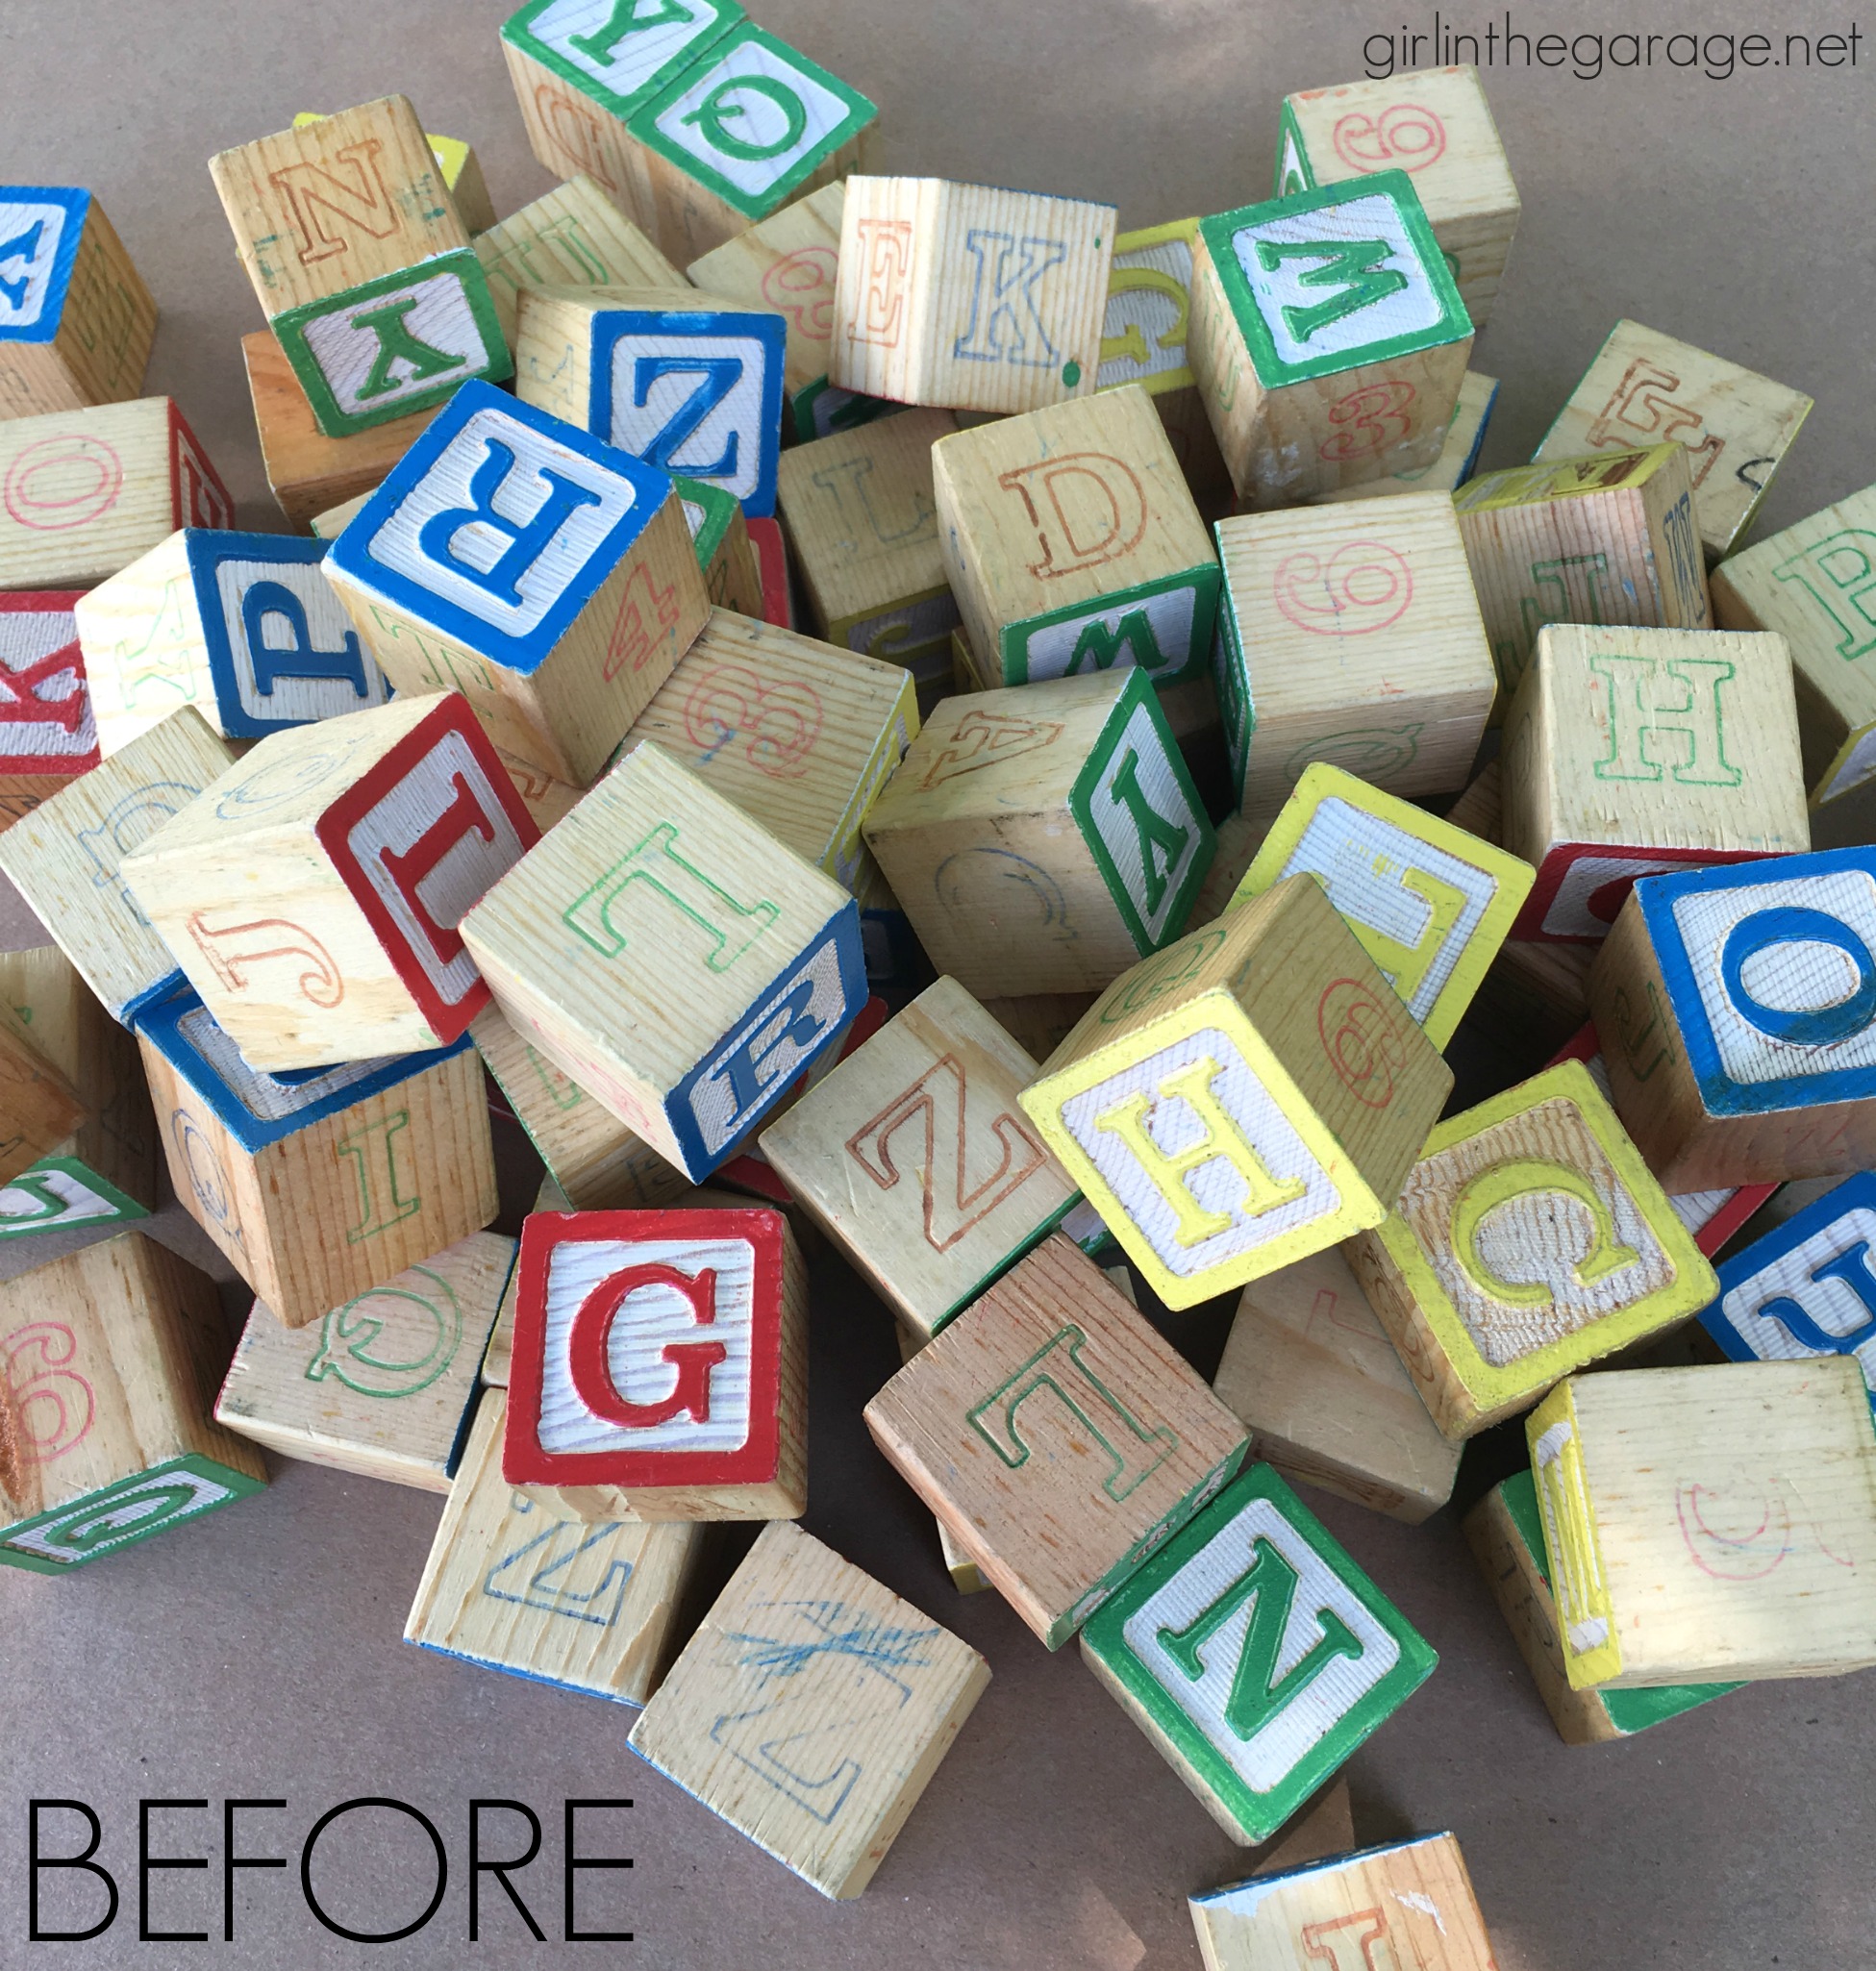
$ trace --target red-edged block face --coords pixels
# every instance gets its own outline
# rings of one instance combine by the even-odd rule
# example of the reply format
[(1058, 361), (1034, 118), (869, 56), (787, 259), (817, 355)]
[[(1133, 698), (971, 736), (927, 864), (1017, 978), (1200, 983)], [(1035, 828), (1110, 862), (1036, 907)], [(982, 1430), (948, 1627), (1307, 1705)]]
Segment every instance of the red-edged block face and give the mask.
[(176, 528), (233, 528), (236, 515), (234, 501), (189, 427), (172, 402), (169, 414), (171, 460), (172, 518)]
[(649, 1488), (762, 1484), (775, 1477), (778, 1460), (784, 1227), (779, 1213), (759, 1209), (535, 1213), (524, 1222), (503, 1470), (510, 1483)]
[(0, 775), (76, 777), (100, 763), (98, 741), (72, 610), (82, 591), (0, 594)]
[(335, 801), (317, 822), (319, 839), (442, 1045), (458, 1037), (491, 997), (457, 930), (463, 916), (539, 838), (539, 833), (500, 758), (463, 699), (452, 695)]
[(791, 629), (795, 625), (789, 586), (788, 557), (779, 521), (769, 516), (749, 516), (745, 523), (756, 560), (763, 594), (764, 618), (772, 625)]
[(1566, 843), (1553, 847), (1540, 863), (1535, 884), (1510, 934), (1513, 939), (1597, 943), (1606, 937), (1635, 883), (1642, 877), (1675, 871), (1687, 867), (1759, 859), (1756, 852)]

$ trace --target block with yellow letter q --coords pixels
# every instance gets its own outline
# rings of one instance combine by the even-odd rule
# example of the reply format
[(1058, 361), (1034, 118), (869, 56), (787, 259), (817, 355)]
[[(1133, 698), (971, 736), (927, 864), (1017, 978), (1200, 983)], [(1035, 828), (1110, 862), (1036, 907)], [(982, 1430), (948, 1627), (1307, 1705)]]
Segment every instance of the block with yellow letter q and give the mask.
[(7, 1455), (0, 1461), (0, 1564), (54, 1576), (261, 1490), (266, 1482), (261, 1453), (213, 1421), (208, 1407), (226, 1354), (214, 1284), (159, 1244), (128, 1231), (0, 1285), (0, 1356), (9, 1387)]
[(806, 1507), (807, 1271), (782, 1213), (769, 1209), (665, 1209), (654, 1211), (532, 1213), (523, 1224), (502, 1471), (511, 1484), (574, 1489), (604, 1487), (639, 1520), (768, 1519), (797, 1517)]
[(1355, 184), (1325, 187), (1202, 219), (1194, 258), (1189, 359), (1238, 500), (1263, 509), (1288, 505), (1321, 492), (1434, 463), (1442, 447), (1472, 348), (1472, 325), (1408, 174), (1390, 169)]
[(658, 1153), (698, 1182), (735, 1152), (861, 1009), (867, 996), (855, 899), (653, 742), (639, 742), (467, 915), (462, 935), (512, 1028)]
[(1435, 1046), (1445, 1048), (1507, 934), (1535, 877), (1529, 863), (1330, 764), (1311, 764), (1265, 837), (1231, 901), (1248, 901), (1292, 874), (1313, 874)]
[(1031, 1253), (917, 1353), (865, 1407), (865, 1421), (878, 1446), (1029, 1627), (1052, 1649), (1059, 1648), (1167, 1534), (1186, 1523), (1236, 1472), (1247, 1444), (1245, 1430), (1163, 1338), (1065, 1237), (1054, 1236)]
[(830, 375), (841, 388), (898, 401), (989, 412), (1025, 412), (1095, 390), (1117, 212), (1112, 205), (929, 178), (855, 176), (846, 183)]
[(448, 1048), (276, 1077), (252, 1069), (191, 989), (184, 986), (138, 1013), (137, 1032), (175, 1195), (260, 1298), (288, 1327), (304, 1326), (491, 1222), (497, 1210), (496, 1183), (480, 1060), (465, 1036)]
[(1775, 635), (1605, 628), (1572, 624), (1546, 626), (1504, 719), (1503, 846), (1537, 868), (1537, 880), (1513, 930), (1518, 938), (1601, 942), (1636, 879), (1685, 866), (1801, 853), (1811, 847), (1790, 661), (1785, 639)]
[(1231, 1838), (1245, 1847), (1267, 1840), (1433, 1673), (1437, 1655), (1270, 1467), (1255, 1464), (1139, 1565), (1089, 1620), (1082, 1635), (1082, 1659)]
[(0, 594), (0, 832), (29, 813), (99, 763), (101, 755), (73, 610), (84, 591), (52, 591)]
[(1215, 529), (1224, 579), (1213, 672), (1234, 777), (1245, 813), (1269, 822), (1311, 764), (1326, 761), (1397, 796), (1413, 797), (1455, 791), (1466, 782), (1497, 695), (1497, 682), (1451, 500), (1437, 492), (1226, 518)]
[(1331, 504), (1411, 492), (1454, 491), (1474, 475), (1499, 390), (1498, 381), (1469, 368), (1463, 382), (1443, 445), (1432, 465), (1402, 470), (1378, 480), (1314, 494), (1311, 504)]
[(1111, 985), (1021, 1096), (1024, 1109), (1152, 1287), (1169, 1307), (1188, 1307), (1317, 1252), (1384, 1218), (1451, 1089), (1453, 1075), (1313, 879), (1296, 876), (1144, 961)]
[(1441, 1430), (1457, 1442), (1529, 1408), (1564, 1375), (1677, 1325), (1713, 1298), (1714, 1273), (1582, 1063), (1571, 1061), (1546, 1071), (1434, 1128), (1386, 1220), (1349, 1239), (1343, 1252)]
[(1140, 956), (1165, 944), (1182, 930), (1213, 851), (1213, 834), (1145, 671), (1134, 668), (941, 700), (872, 808), (862, 832), (932, 962), (979, 997), (1077, 992), (1104, 987)]
[(667, 475), (485, 384), (460, 390), (333, 543), (324, 565), (366, 644), (399, 690), (461, 689), (498, 743), (567, 785), (588, 786), (700, 629), (710, 607), (677, 491)]
[(219, 153), (209, 163), (243, 267), (325, 435), (341, 437), (438, 403), (470, 378), (506, 379), (513, 367), (485, 275), (434, 153), (407, 98), (393, 94)]
[(943, 561), (974, 652), (986, 655), (1002, 682), (1012, 686), (1136, 666), (1160, 689), (1203, 676), (1210, 654), (1218, 592), (1217, 559), (1163, 428), (1144, 390), (1134, 387), (1065, 402), (961, 432), (935, 444), (932, 461)]
[(1526, 1422), (1567, 1681), (1572, 1689), (1622, 1688), (1838, 1674), (1876, 1664), (1876, 1443), (1863, 1374), (1855, 1360), (1837, 1358), (1570, 1376)]

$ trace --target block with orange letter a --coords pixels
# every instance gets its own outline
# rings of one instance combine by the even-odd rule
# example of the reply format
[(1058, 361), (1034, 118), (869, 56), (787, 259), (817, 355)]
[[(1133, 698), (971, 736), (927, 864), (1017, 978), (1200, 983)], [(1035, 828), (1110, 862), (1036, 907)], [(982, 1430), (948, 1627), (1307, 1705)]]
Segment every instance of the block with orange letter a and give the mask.
[(759, 1208), (532, 1213), (524, 1223), (502, 1464), (509, 1483), (567, 1488), (608, 1487), (641, 1520), (794, 1518), (806, 1506), (807, 1270), (781, 1212)]
[(492, 744), (459, 693), (418, 697), (271, 736), (123, 860), (124, 881), (188, 977), (251, 1066), (275, 1073), (451, 1043), (463, 1035), (490, 996), (456, 928), (468, 910), (538, 838), (538, 832)]
[(1384, 1218), (1453, 1085), (1451, 1072), (1314, 879), (1297, 875), (1139, 962), (1107, 988), (1021, 1096), (1023, 1108), (1156, 1292), (1171, 1307), (1188, 1307), (1299, 1260)]

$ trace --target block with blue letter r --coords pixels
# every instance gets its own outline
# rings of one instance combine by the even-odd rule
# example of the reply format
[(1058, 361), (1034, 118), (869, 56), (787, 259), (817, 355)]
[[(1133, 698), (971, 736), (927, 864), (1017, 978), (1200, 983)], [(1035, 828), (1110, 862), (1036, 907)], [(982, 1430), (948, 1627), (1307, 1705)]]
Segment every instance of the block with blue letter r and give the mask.
[(325, 567), (360, 635), (398, 689), (460, 689), (499, 746), (557, 781), (587, 787), (704, 625), (711, 606), (670, 475), (486, 384), (469, 384), (435, 419), (334, 543)]

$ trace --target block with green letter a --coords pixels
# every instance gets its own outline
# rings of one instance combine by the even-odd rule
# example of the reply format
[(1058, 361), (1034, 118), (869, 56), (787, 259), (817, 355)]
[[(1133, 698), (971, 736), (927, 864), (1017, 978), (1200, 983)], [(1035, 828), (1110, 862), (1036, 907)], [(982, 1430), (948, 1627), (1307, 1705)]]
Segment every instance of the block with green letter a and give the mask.
[(1266, 1840), (1432, 1675), (1437, 1655), (1268, 1465), (1255, 1465), (1138, 1567), (1086, 1625), (1081, 1642), (1084, 1659), (1229, 1835), (1247, 1847)]

